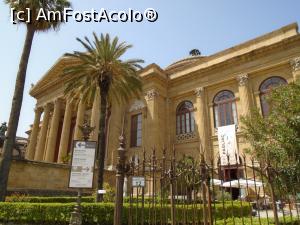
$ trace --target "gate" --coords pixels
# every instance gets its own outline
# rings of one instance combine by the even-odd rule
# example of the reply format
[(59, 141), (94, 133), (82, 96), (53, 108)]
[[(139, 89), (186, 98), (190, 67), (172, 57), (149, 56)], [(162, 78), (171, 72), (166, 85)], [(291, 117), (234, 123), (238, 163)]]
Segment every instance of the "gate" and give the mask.
[[(117, 170), (116, 201), (114, 225), (126, 224), (131, 225), (164, 225), (168, 224), (175, 225), (183, 224), (187, 225), (230, 224), (249, 224), (253, 225), (276, 224), (284, 224), (288, 225), (300, 223), (299, 213), (300, 209), (300, 200), (297, 194), (297, 188), (287, 190), (275, 184), (277, 170), (267, 165), (263, 165), (253, 159), (246, 159), (246, 155), (239, 159), (235, 165), (220, 166), (220, 160), (206, 160), (202, 154), (197, 160), (187, 156), (175, 161), (175, 150), (169, 151), (165, 149), (159, 155), (153, 148), (147, 156), (145, 149), (141, 160), (131, 160), (126, 163), (124, 141), (121, 137)], [(124, 194), (124, 177), (126, 181)]]
[(165, 148), (161, 158), (156, 157), (155, 149), (153, 149), (151, 154), (147, 157), (144, 150), (141, 162), (133, 160), (130, 163), (130, 169), (128, 175), (129, 196), (123, 200), (129, 204), (128, 221), (128, 225), (149, 224), (207, 224), (209, 218), (211, 218), (207, 205), (205, 189), (206, 178), (201, 170), (201, 167), (197, 168), (197, 164), (193, 161), (187, 162), (181, 161), (176, 163), (174, 151), (171, 157), (167, 158)]

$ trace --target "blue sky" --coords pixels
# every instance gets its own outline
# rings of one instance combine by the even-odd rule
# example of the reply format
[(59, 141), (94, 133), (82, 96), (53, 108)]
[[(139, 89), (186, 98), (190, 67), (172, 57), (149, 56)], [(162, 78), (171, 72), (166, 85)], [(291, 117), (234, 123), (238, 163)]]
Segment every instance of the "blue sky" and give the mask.
[[(171, 0), (156, 0), (152, 1), (146, 0), (117, 0), (103, 1), (97, 0), (81, 1), (72, 1), (72, 8), (79, 11), (104, 8), (111, 10), (126, 10), (130, 8), (143, 11), (147, 8), (154, 8), (158, 13), (159, 17), (157, 21), (153, 23), (146, 22), (140, 23), (109, 23), (105, 22), (99, 23), (77, 23), (73, 21), (64, 24), (58, 32), (50, 31), (46, 33), (40, 33), (35, 35), (28, 68), (21, 116), (17, 135), (26, 137), (25, 132), (33, 121), (35, 101), (28, 93), (31, 83), (36, 83), (41, 77), (63, 53), (82, 49), (80, 45), (74, 38), (78, 37), (91, 36), (92, 32), (101, 33), (109, 33), (113, 36), (117, 35), (122, 40), (134, 45), (125, 57), (132, 58), (141, 58), (146, 61), (145, 65), (155, 62), (163, 68), (175, 61), (188, 56), (189, 51), (194, 48), (199, 49), (204, 56), (212, 54), (294, 22), (300, 22), (300, 1), (294, 0), (251, 0), (246, 1), (240, 0), (191, 0), (187, 1)], [(0, 27), (1, 37), (0, 48), (1, 52), (0, 57), (1, 68), (0, 75), (0, 122), (8, 121), (17, 70), (25, 36), (25, 28), (21, 25), (14, 25), (10, 22), (8, 6), (0, 0)]]

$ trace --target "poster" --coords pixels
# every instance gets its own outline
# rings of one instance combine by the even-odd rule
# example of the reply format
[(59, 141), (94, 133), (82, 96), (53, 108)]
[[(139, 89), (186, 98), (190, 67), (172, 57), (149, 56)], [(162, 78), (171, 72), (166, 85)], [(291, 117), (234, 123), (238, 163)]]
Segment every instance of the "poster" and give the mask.
[[(239, 164), (238, 150), (237, 146), (236, 133), (236, 128), (235, 124), (231, 124), (233, 125), (221, 126), (223, 127), (218, 127), (218, 135), (219, 151), (221, 163), (222, 166)], [(229, 161), (228, 159), (229, 156)]]
[(72, 159), (70, 175), (69, 183), (69, 187), (72, 188), (92, 188), (93, 186), (93, 180), (94, 168), (95, 160), (96, 146), (96, 142), (90, 141), (74, 141)]

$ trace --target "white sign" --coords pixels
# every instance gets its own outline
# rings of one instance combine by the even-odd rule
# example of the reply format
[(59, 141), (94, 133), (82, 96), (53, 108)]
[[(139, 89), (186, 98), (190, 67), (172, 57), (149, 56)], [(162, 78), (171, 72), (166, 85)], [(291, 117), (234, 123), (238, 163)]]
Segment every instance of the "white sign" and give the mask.
[(90, 141), (74, 141), (72, 159), (71, 169), (70, 173), (69, 186), (71, 188), (92, 188), (93, 184), (93, 178), (95, 159), (96, 146), (96, 142)]
[(236, 137), (236, 128), (234, 124), (233, 125), (229, 125), (220, 127), (218, 127), (218, 134), (219, 152), (222, 166), (239, 164), (239, 160), (237, 144)]
[(145, 187), (145, 178), (143, 177), (132, 177), (132, 186), (135, 187)]
[(101, 194), (106, 194), (106, 190), (98, 190), (98, 193)]

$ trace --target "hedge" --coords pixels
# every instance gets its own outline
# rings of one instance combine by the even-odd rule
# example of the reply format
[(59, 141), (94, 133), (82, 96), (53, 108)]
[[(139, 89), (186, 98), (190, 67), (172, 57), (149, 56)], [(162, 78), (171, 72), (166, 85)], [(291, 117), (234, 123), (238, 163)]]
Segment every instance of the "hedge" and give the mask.
[[(34, 196), (27, 196), (17, 195), (15, 196), (10, 196), (6, 197), (6, 202), (18, 202), (39, 203), (75, 203), (77, 199), (77, 197), (63, 196), (52, 197)], [(164, 198), (165, 199), (161, 199), (159, 196), (154, 198), (146, 196), (148, 197), (144, 197), (144, 203), (147, 204), (152, 204), (154, 201), (157, 205), (161, 203), (166, 204), (170, 203), (170, 199)], [(91, 203), (95, 202), (95, 197), (91, 196), (84, 196), (82, 197), (81, 198), (81, 202)], [(140, 196), (138, 199), (135, 197), (131, 199), (132, 203), (136, 203), (139, 202), (139, 205), (142, 201), (142, 199)], [(175, 200), (176, 204), (182, 204), (186, 202), (186, 200), (179, 199)], [(126, 203), (130, 203), (130, 196), (129, 198), (128, 196), (123, 198), (123, 202)], [(196, 202), (199, 203), (201, 202)]]
[[(49, 197), (31, 196), (9, 196), (7, 197), (6, 198), (6, 202), (19, 202), (38, 203), (72, 203), (76, 202), (77, 198), (77, 197), (62, 196), (54, 197)], [(91, 196), (83, 196), (82, 198), (81, 196), (82, 202), (92, 203), (95, 202), (95, 198)]]
[[(68, 225), (70, 214), (73, 211), (74, 203), (4, 203), (6, 202), (0, 204), (0, 222), (12, 222), (21, 224), (24, 223), (50, 225)], [(94, 225), (98, 224), (105, 225), (113, 225), (114, 203), (83, 203), (82, 208), (83, 224)], [(243, 216), (249, 216), (251, 211), (250, 207), (245, 205), (241, 210), (240, 204), (234, 203), (232, 208), (232, 204), (226, 204), (225, 210), (221, 204), (218, 204), (214, 210), (214, 216), (218, 220), (223, 219), (223, 213), (226, 212), (226, 217), (231, 217), (233, 209), (233, 214), (235, 217), (239, 217), (242, 211)], [(161, 208), (158, 204), (156, 210), (150, 207), (152, 206), (145, 203), (144, 214), (144, 222), (150, 223), (152, 218), (156, 215), (156, 221), (160, 222), (160, 219), (166, 220), (170, 220), (170, 206), (166, 205)], [(198, 205), (196, 210), (192, 206), (176, 206), (176, 221), (182, 221), (185, 219), (189, 222), (193, 222), (194, 215), (198, 215), (197, 219), (201, 220), (202, 214), (201, 206)], [(128, 224), (128, 220), (130, 219), (129, 215), (132, 215), (131, 219), (140, 221), (142, 212), (140, 203), (137, 211), (134, 204), (131, 210), (129, 204), (124, 204), (122, 222), (122, 224)]]

